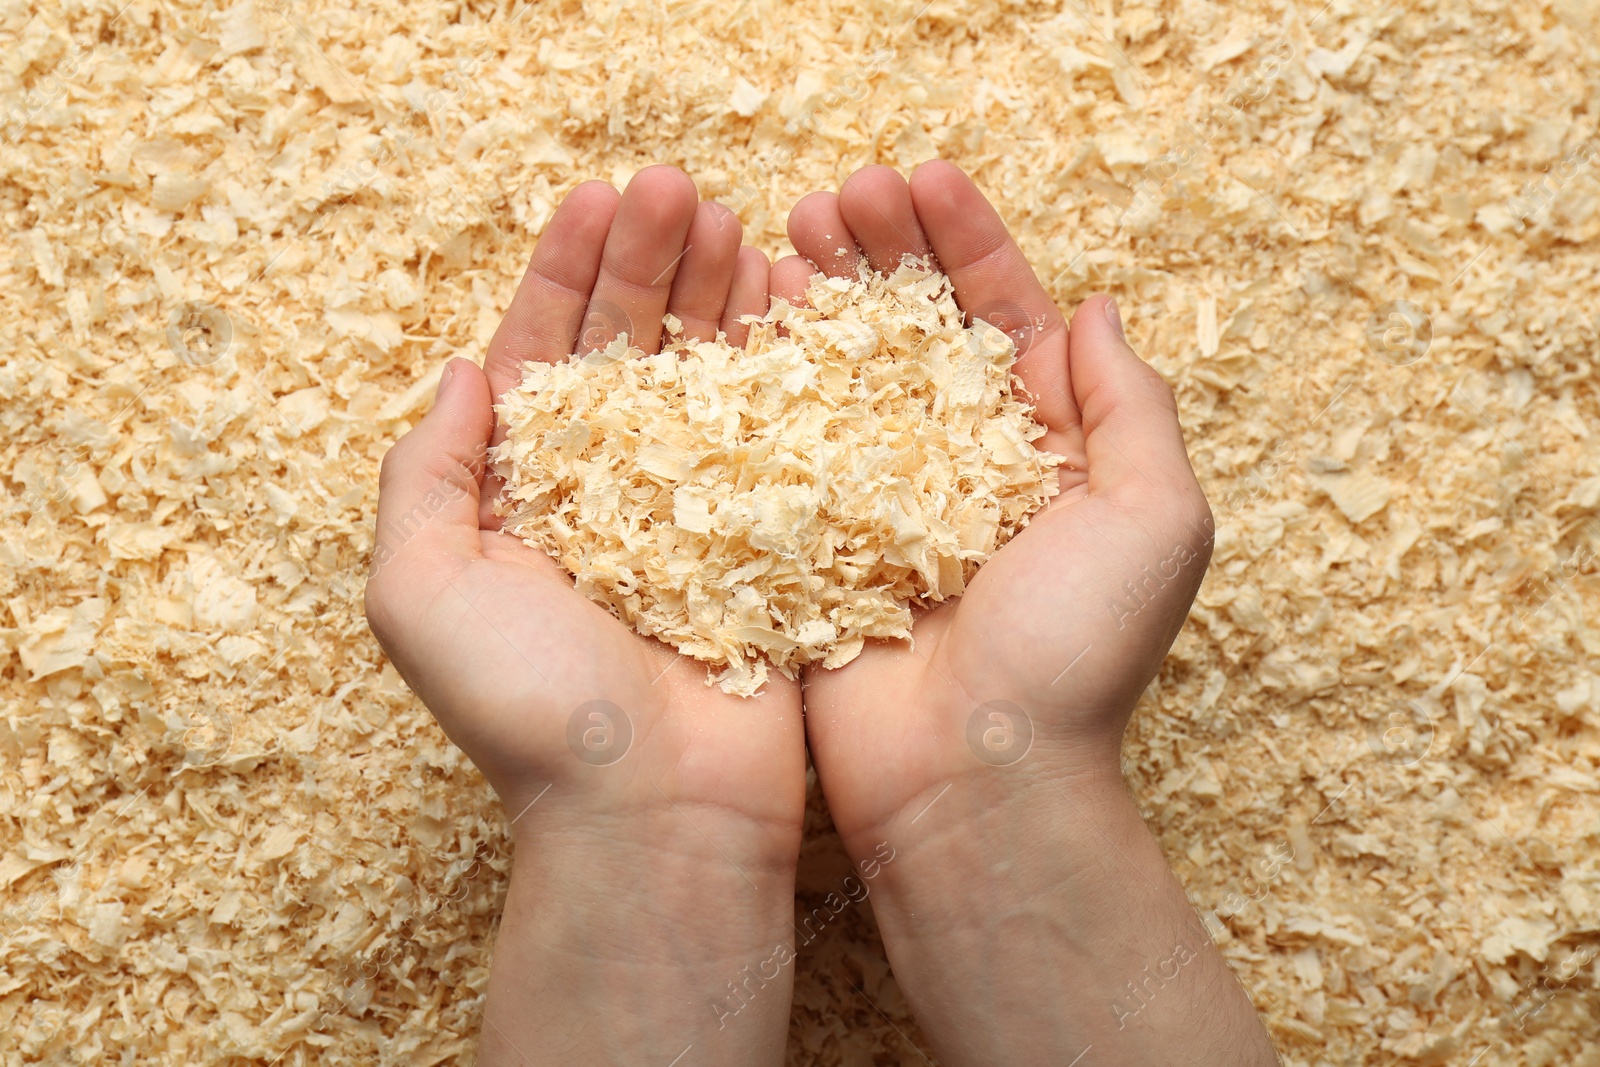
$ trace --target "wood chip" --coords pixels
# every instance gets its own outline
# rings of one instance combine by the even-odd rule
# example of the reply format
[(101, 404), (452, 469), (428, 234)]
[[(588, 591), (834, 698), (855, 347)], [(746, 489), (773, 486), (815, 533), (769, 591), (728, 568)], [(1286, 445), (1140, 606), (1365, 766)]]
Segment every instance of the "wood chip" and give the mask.
[(1012, 371), (1016, 350), (1008, 334), (986, 322), (965, 322), (947, 277), (909, 260), (888, 276), (865, 271), (856, 282), (814, 276), (807, 292), (809, 308), (779, 302), (752, 330), (746, 347), (674, 338), (660, 354), (645, 355), (620, 338), (603, 351), (557, 363), (533, 362), (498, 407), (508, 437), (491, 456), (506, 485), (498, 509), (508, 530), (547, 552), (576, 577), (578, 588), (636, 628), (724, 671), (718, 680), (726, 691), (750, 696), (766, 680), (768, 662), (790, 677), (807, 662), (840, 667), (860, 653), (867, 638), (910, 638), (912, 606), (958, 597), (980, 566), (1055, 494), (1058, 457), (1032, 448), (1042, 433)]
[[(1600, 911), (1600, 578), (1600, 394), (1600, 144), (1595, 128), (1600, 8), (1585, 0), (1443, 5), (1437, 12), (1139, 0), (1102, 5), (840, 4), (794, 14), (769, 4), (559, 4), (94, 0), (0, 5), (0, 198), (0, 659), (0, 1003), (17, 1061), (172, 1063), (470, 1063), (507, 860), (437, 907), (477, 848), (510, 848), (486, 785), (385, 661), (361, 618), (381, 456), (425, 413), (449, 357), (481, 358), (558, 203), (579, 183), (670, 160), (740, 215), (748, 243), (784, 255), (789, 207), (862, 165), (950, 158), (972, 173), (1063, 310), (1107, 290), (1118, 298), (1134, 344), (1174, 387), (1193, 464), (1219, 518), (1214, 560), (1188, 624), (1128, 727), (1123, 764), (1155, 832), (1202, 909), (1257, 894), (1247, 878), (1281, 844), (1295, 856), (1218, 934), (1291, 1063), (1593, 1066)], [(927, 1048), (887, 967), (869, 908), (851, 908), (797, 963), (789, 1061), (799, 1067), (923, 1064)], [(1365, 323), (1401, 299), (1431, 320), (1431, 346), (1405, 367), (1375, 357)], [(340, 977), (419, 913), (405, 957), (353, 991)], [(805, 850), (839, 849), (820, 795), (812, 789)], [(1380, 744), (1387, 730), (1431, 740), (1415, 764)], [(682, 522), (710, 530), (716, 501), (684, 493)], [(225, 344), (184, 348), (197, 326), (232, 329)]]

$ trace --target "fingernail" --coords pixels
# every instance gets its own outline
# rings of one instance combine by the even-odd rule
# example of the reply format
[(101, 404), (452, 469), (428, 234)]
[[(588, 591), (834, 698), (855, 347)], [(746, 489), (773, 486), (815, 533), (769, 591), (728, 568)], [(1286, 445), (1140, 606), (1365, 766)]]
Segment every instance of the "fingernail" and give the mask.
[(455, 372), (455, 360), (451, 359), (446, 365), (442, 372), (436, 395), (442, 395)]
[(1121, 316), (1115, 299), (1106, 301), (1104, 308), (1107, 319), (1119, 338), (1125, 339), (1124, 329)]

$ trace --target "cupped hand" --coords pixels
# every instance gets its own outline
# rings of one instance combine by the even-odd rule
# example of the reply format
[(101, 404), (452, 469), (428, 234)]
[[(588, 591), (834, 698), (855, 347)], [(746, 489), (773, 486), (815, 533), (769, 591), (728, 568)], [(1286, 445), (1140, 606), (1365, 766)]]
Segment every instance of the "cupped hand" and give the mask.
[(1114, 303), (1100, 296), (1082, 303), (1069, 326), (983, 194), (957, 166), (937, 160), (921, 166), (908, 182), (890, 167), (872, 166), (853, 173), (838, 193), (812, 193), (791, 211), (788, 234), (799, 254), (776, 262), (771, 273), (772, 295), (800, 303), (811, 273), (854, 276), (861, 263), (889, 272), (907, 255), (933, 258), (951, 280), (961, 309), (1011, 334), (1020, 354), (1015, 366), (1047, 431), (1035, 445), (1064, 456), (1058, 496), (983, 566), (962, 596), (918, 615), (911, 642), (872, 642), (858, 659), (841, 669), (805, 672), (806, 706), (810, 746), (835, 820), (847, 842), (879, 834), (901, 814), (912, 816), (958, 778), (993, 781), (996, 766), (1023, 778), (1034, 771), (1117, 779), (1120, 738), (1132, 708), (1169, 649), (1210, 559), (1211, 515), (1186, 456), (1172, 391), (1127, 345)]
[(644, 351), (659, 351), (665, 314), (677, 316), (689, 337), (713, 338), (720, 329), (742, 342), (740, 315), (767, 310), (768, 261), (764, 253), (740, 245), (742, 227), (730, 209), (698, 198), (693, 182), (677, 168), (657, 166), (641, 170), (621, 195), (603, 181), (581, 184), (567, 196), (547, 226), (481, 369), (461, 358), (446, 366), (432, 412), (389, 451), (382, 466), (375, 567), (367, 588), (367, 617), (392, 662), (454, 740), (487, 775), (513, 818), (576, 806), (633, 820), (643, 811), (668, 812), (667, 821), (709, 813), (762, 829), (748, 862), (791, 865), (803, 806), (804, 755), (797, 684), (777, 677), (752, 701), (730, 696), (706, 684), (707, 667), (632, 629), (577, 592), (571, 579), (544, 553), (499, 530), (492, 509), (498, 479), (485, 472), (486, 446), (503, 438), (491, 402), (520, 380), (525, 361), (561, 361), (576, 351), (598, 349), (623, 332)]
[(762, 981), (765, 994), (748, 1003), (732, 984), (792, 941), (793, 890), (805, 796), (804, 742), (798, 686), (776, 677), (752, 700), (707, 685), (707, 667), (641, 635), (586, 598), (546, 554), (499, 530), (491, 505), (500, 486), (485, 470), (486, 448), (501, 438), (491, 401), (520, 380), (523, 364), (603, 347), (621, 333), (646, 351), (658, 351), (669, 312), (692, 338), (744, 337), (738, 318), (767, 308), (768, 260), (740, 243), (740, 226), (728, 208), (699, 201), (692, 180), (673, 167), (640, 170), (622, 194), (597, 181), (576, 187), (551, 219), (480, 369), (462, 358), (446, 366), (432, 411), (388, 453), (382, 465), (375, 567), (367, 586), (367, 618), (390, 659), (451, 737), (487, 776), (506, 806), (518, 850), (494, 949), (478, 1062), (667, 1063), (692, 1048), (697, 1063), (733, 1067), (782, 1063), (792, 968)]

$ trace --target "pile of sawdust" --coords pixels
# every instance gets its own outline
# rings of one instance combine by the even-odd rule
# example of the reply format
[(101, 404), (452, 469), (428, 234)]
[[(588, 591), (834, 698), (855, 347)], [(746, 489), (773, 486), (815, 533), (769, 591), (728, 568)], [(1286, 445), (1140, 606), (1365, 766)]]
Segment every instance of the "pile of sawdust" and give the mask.
[[(1593, 522), (1600, 510), (1600, 188), (1594, 180), (1600, 15), (1580, 0), (1444, 0), (1432, 6), (1135, 0), (1104, 5), (828, 0), (796, 10), (771, 1), (601, 5), (371, 0), (13, 3), (0, 3), (0, 474), (0, 1032), (17, 1062), (453, 1064), (470, 1057), (503, 883), (507, 815), (382, 656), (361, 615), (382, 454), (420, 418), (450, 357), (480, 358), (557, 203), (580, 182), (672, 161), (741, 215), (749, 242), (780, 254), (789, 206), (867, 163), (959, 162), (995, 202), (1044, 285), (1065, 309), (1099, 290), (1116, 295), (1135, 346), (1174, 386), (1193, 460), (1219, 520), (1213, 564), (1187, 626), (1129, 730), (1125, 765), (1152, 827), (1293, 1066), (1600, 1065), (1593, 1041), (1600, 920), (1600, 587)], [(790, 1061), (798, 1067), (924, 1064), (914, 1024), (863, 908), (797, 963)], [(801, 888), (826, 894), (848, 870), (813, 794)]]
[(1031, 446), (1044, 431), (1019, 395), (1014, 343), (1002, 330), (980, 320), (966, 324), (945, 275), (909, 261), (889, 276), (863, 270), (855, 282), (814, 276), (803, 308), (778, 301), (741, 350), (725, 342), (672, 339), (660, 354), (646, 355), (619, 337), (604, 350), (557, 363), (533, 362), (497, 408), (508, 435), (492, 456), (507, 485), (499, 506), (508, 530), (549, 553), (576, 577), (578, 588), (637, 628), (704, 662), (728, 667), (718, 681), (726, 691), (750, 696), (766, 681), (768, 660), (791, 679), (802, 664), (845, 665), (861, 652), (866, 638), (908, 638), (912, 605), (960, 595), (976, 569), (1054, 495), (1059, 457)]

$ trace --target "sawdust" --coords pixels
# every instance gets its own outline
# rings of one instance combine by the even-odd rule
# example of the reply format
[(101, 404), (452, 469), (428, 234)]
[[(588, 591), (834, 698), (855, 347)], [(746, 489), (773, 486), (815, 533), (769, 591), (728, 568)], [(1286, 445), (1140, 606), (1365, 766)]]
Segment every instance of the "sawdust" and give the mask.
[(978, 568), (1055, 494), (1059, 457), (1032, 447), (1042, 434), (1015, 374), (1016, 345), (999, 327), (963, 316), (947, 277), (909, 258), (890, 276), (861, 269), (858, 281), (813, 276), (802, 308), (778, 301), (743, 346), (673, 337), (659, 354), (645, 355), (621, 335), (600, 351), (576, 354), (562, 363), (531, 362), (497, 408), (508, 437), (490, 456), (507, 486), (497, 508), (509, 530), (562, 563), (582, 591), (638, 630), (723, 669), (716, 681), (727, 692), (751, 696), (766, 682), (768, 662), (792, 679), (806, 663), (832, 669), (854, 660), (868, 638), (908, 639), (913, 608), (959, 596)]
[[(742, 215), (751, 240), (778, 252), (788, 205), (871, 161), (907, 167), (939, 153), (972, 171), (1062, 304), (1111, 290), (1139, 349), (1174, 383), (1199, 474), (1220, 519), (1214, 563), (1191, 620), (1130, 731), (1126, 766), (1156, 832), (1293, 1065), (1595, 1065), (1600, 907), (1596, 546), (1600, 193), (1594, 174), (1600, 27), (1592, 5), (1563, 0), (1383, 7), (1155, 2), (1098, 6), (864, 2), (630, 5), (154, 3), (0, 3), (0, 305), (1, 597), (0, 1020), (8, 1061), (450, 1063), (471, 1048), (506, 862), (505, 814), (382, 659), (360, 616), (381, 454), (421, 415), (447, 358), (482, 354), (536, 237), (566, 190), (594, 175), (619, 183), (648, 162), (676, 162)], [(852, 911), (798, 968), (791, 1062), (808, 1065), (921, 1064), (917, 1033), (864, 917)], [(826, 820), (815, 815), (807, 854), (825, 855)]]

